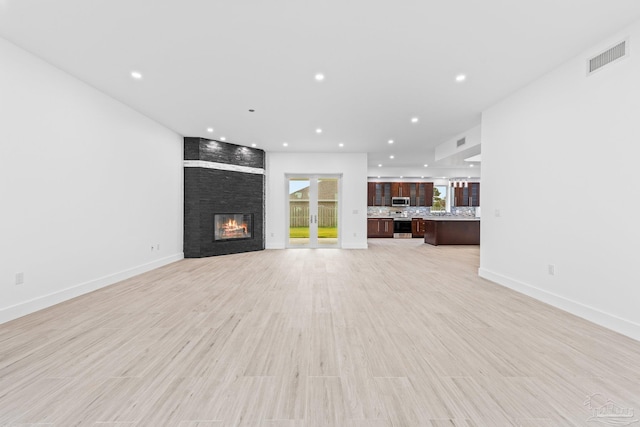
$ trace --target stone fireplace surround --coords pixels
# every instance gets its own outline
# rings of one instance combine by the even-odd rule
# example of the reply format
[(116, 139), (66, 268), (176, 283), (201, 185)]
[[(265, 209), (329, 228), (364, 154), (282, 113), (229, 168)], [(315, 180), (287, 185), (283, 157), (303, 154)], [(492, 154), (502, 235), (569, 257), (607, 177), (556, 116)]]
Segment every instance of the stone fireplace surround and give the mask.
[[(265, 249), (264, 223), (265, 199), (265, 152), (261, 150), (198, 137), (184, 137), (184, 258), (196, 258), (261, 250)], [(240, 213), (253, 214), (253, 237), (249, 239), (214, 241), (214, 217), (215, 213)]]

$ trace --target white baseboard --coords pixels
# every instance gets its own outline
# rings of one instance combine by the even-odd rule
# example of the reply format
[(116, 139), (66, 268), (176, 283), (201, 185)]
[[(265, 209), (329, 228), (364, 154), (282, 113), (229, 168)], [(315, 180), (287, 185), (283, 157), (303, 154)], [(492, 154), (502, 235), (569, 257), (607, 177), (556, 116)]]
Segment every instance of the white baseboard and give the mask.
[(283, 244), (267, 244), (265, 247), (265, 249), (270, 250), (274, 250), (285, 249), (285, 245)]
[(79, 296), (113, 284), (129, 278), (155, 269), (174, 262), (184, 259), (184, 253), (179, 253), (115, 273), (82, 283), (47, 295), (42, 296), (8, 307), (0, 309), (0, 324), (7, 322)]
[(526, 295), (587, 320), (594, 323), (634, 339), (640, 341), (640, 325), (630, 321), (600, 310), (566, 298), (520, 281), (480, 267), (478, 271), (479, 276), (497, 284)]
[[(362, 245), (361, 244), (349, 245), (342, 245), (342, 249), (368, 249), (368, 245), (366, 243)], [(277, 250), (286, 249), (285, 245), (279, 245), (272, 244), (270, 245), (266, 245), (265, 249), (270, 250)]]
[(348, 244), (343, 244), (342, 248), (345, 249), (368, 249), (368, 244), (365, 242), (366, 243)]

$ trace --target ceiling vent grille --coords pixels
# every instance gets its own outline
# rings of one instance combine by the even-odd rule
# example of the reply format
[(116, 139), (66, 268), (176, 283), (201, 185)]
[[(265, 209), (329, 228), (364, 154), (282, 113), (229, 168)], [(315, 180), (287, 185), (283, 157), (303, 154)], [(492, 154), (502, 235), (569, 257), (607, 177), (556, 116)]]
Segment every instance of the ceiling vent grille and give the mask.
[(458, 140), (457, 141), (457, 147), (459, 147), (465, 144), (466, 142), (466, 138), (464, 137)]
[(609, 49), (588, 60), (587, 63), (588, 70), (587, 74), (589, 75), (599, 70), (605, 66), (616, 61), (626, 57), (628, 54), (628, 50), (627, 41), (625, 40)]

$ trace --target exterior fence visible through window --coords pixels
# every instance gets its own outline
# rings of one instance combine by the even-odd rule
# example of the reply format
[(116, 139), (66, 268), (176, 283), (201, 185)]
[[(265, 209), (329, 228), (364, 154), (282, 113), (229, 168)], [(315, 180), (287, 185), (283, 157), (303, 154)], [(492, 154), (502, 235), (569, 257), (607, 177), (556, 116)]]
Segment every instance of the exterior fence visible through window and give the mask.
[[(290, 227), (309, 227), (309, 211), (308, 200), (292, 200), (290, 203)], [(318, 227), (337, 227), (338, 222), (337, 207), (337, 203), (334, 201), (319, 201), (318, 206)]]

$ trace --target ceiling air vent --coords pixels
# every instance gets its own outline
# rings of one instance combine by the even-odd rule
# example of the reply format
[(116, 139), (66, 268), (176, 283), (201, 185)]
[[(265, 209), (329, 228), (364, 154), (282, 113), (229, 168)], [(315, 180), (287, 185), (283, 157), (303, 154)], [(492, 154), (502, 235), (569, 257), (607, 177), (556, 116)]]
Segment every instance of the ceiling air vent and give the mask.
[(599, 70), (603, 67), (613, 62), (623, 58), (628, 55), (628, 50), (627, 41), (625, 40), (609, 49), (588, 60), (587, 63), (587, 74), (589, 75)]
[(458, 140), (457, 141), (457, 147), (459, 147), (465, 144), (466, 142), (466, 138), (462, 137), (464, 138), (462, 138)]

